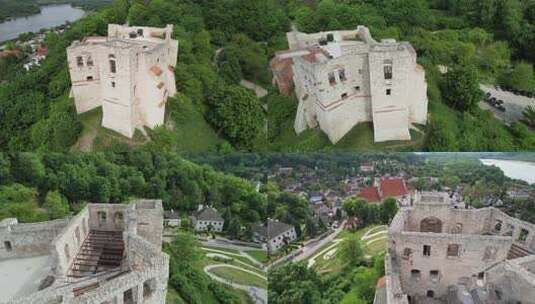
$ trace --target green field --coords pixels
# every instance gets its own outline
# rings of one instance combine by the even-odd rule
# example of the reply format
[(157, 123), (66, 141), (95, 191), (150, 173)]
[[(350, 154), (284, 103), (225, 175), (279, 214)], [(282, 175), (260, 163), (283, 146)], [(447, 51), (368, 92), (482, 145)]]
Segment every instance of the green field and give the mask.
[(218, 145), (222, 144), (225, 141), (219, 137), (205, 119), (198, 106), (186, 99), (173, 98), (168, 101), (174, 103), (169, 106), (171, 112), (169, 125), (174, 137), (176, 137), (176, 145), (179, 150), (190, 151), (215, 151)]
[(292, 117), (283, 123), (282, 131), (277, 138), (275, 138), (272, 144), (272, 149), (277, 151), (292, 152), (321, 151), (339, 150), (344, 151), (401, 151), (420, 150), (423, 145), (423, 139), (424, 137), (422, 133), (414, 130), (410, 130), (412, 141), (394, 141), (379, 143), (375, 143), (373, 137), (373, 127), (372, 123), (361, 123), (357, 125), (349, 132), (336, 144), (332, 145), (325, 133), (318, 129), (307, 129), (299, 135), (296, 135), (293, 127), (294, 117)]
[[(340, 271), (344, 267), (344, 263), (336, 258), (336, 254), (332, 255), (329, 259), (324, 259), (324, 256), (331, 250), (327, 250), (327, 251), (316, 258), (313, 267), (316, 270), (321, 273), (331, 273)], [(381, 239), (371, 243), (368, 247), (366, 244), (367, 241), (379, 238), (384, 235), (379, 235), (367, 240), (362, 240), (361, 244), (364, 250), (364, 254), (372, 257), (380, 253), (385, 250), (386, 246), (386, 239)], [(375, 225), (360, 229), (355, 232), (343, 231), (337, 238), (337, 240), (342, 240), (349, 235), (354, 234), (360, 238), (368, 231), (376, 227), (378, 227)], [(320, 252), (335, 243), (330, 241), (316, 252)], [(375, 229), (373, 233), (381, 231), (383, 229)], [(337, 248), (338, 246), (332, 247)]]
[[(169, 103), (175, 103), (169, 106), (165, 130), (162, 130), (154, 132), (147, 130), (152, 136), (166, 136), (165, 141), (172, 141), (176, 149), (182, 151), (216, 151), (219, 145), (226, 141), (221, 139), (207, 122), (199, 109), (187, 99), (183, 101), (174, 98), (169, 100)], [(100, 151), (105, 150), (114, 144), (124, 144), (130, 146), (136, 146), (150, 141), (150, 138), (146, 137), (138, 130), (136, 130), (132, 139), (130, 139), (118, 133), (101, 126), (102, 116), (102, 108), (100, 107), (79, 115), (79, 119), (82, 125), (82, 130), (77, 142), (73, 145), (72, 150), (77, 151)]]
[(219, 268), (215, 268), (210, 270), (211, 273), (215, 274), (220, 277), (224, 278), (233, 282), (234, 283), (246, 285), (250, 285), (262, 288), (267, 289), (267, 281), (257, 276), (237, 269), (225, 267), (221, 267)]
[(123, 144), (132, 147), (140, 145), (150, 140), (142, 134), (140, 130), (136, 130), (132, 139), (130, 139), (116, 132), (101, 126), (102, 118), (102, 108), (99, 107), (79, 115), (79, 119), (82, 125), (82, 130), (76, 143), (70, 149), (74, 151), (81, 151), (86, 152), (96, 150), (105, 150), (114, 144)]
[(249, 250), (245, 252), (248, 254), (258, 261), (265, 264), (266, 263), (268, 262), (267, 253), (265, 250)]

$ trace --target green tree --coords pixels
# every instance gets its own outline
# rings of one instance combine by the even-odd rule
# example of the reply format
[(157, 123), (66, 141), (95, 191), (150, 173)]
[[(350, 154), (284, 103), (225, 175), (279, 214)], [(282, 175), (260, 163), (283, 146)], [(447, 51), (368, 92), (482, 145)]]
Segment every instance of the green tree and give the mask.
[(46, 195), (45, 200), (43, 206), (46, 210), (48, 214), (50, 219), (54, 219), (63, 218), (68, 215), (69, 211), (69, 205), (66, 199), (57, 191), (49, 191)]
[[(479, 78), (477, 70), (472, 64), (462, 64), (451, 68), (445, 76), (443, 91), (444, 92), (443, 97), (450, 106), (460, 111), (472, 111), (476, 109), (483, 96), (483, 94), (479, 87)], [(450, 150), (442, 150), (446, 152)]]
[(525, 62), (518, 62), (515, 66), (510, 76), (510, 85), (520, 90), (529, 91), (535, 91), (534, 86), (535, 88), (535, 80), (534, 76), (533, 65)]
[(34, 153), (16, 153), (12, 160), (11, 167), (11, 171), (14, 178), (18, 181), (27, 183), (31, 185), (39, 185), (45, 177), (45, 167), (41, 161), (40, 157)]
[(268, 296), (270, 303), (281, 304), (293, 304), (300, 303), (304, 304), (321, 302), (321, 294), (319, 286), (321, 286), (321, 280), (318, 274), (313, 270), (309, 268), (303, 263), (288, 263), (288, 264), (272, 269), (268, 276), (268, 286), (269, 284)]
[(398, 211), (398, 206), (396, 200), (392, 198), (386, 198), (381, 205), (380, 209), (381, 215), (381, 222), (388, 225)]
[(435, 151), (458, 151), (459, 147), (458, 146), (457, 133), (456, 126), (452, 124), (453, 122), (449, 121), (445, 118), (437, 117), (433, 117), (427, 127), (425, 139), (425, 149), (432, 152)]
[(361, 264), (363, 260), (364, 256), (364, 252), (361, 245), (360, 238), (355, 234), (351, 234), (345, 238), (340, 244), (338, 249), (336, 253), (337, 258), (339, 259), (342, 264), (346, 264), (351, 267), (355, 267)]
[(254, 141), (262, 134), (262, 129), (265, 123), (263, 111), (259, 101), (256, 97), (253, 92), (243, 87), (232, 85), (219, 84), (213, 91), (207, 100), (208, 104), (212, 107), (210, 112), (208, 112), (208, 120), (216, 127), (222, 130), (227, 137), (238, 147), (242, 149), (253, 149)]
[(170, 244), (169, 249), (170, 254), (176, 257), (180, 257), (181, 258), (174, 260), (178, 263), (184, 265), (194, 265), (200, 261), (202, 257), (202, 254), (199, 248), (198, 243), (193, 234), (186, 232), (178, 232), (173, 240)]

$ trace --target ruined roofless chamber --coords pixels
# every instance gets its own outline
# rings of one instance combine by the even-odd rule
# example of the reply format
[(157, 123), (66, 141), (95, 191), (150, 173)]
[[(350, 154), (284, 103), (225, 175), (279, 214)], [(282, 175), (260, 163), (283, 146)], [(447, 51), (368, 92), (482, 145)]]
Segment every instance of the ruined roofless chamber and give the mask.
[(431, 192), (416, 193), (410, 207), (402, 208), (394, 218), (388, 230), (388, 251), (385, 259), (386, 285), (376, 297), (376, 304), (435, 303), (471, 304), (476, 303), (535, 303), (535, 225), (519, 220), (506, 214), (495, 208), (470, 209), (457, 207), (457, 202), (452, 202), (447, 193)]
[[(0, 278), (11, 275), (10, 271), (20, 279), (15, 282), (0, 282), (0, 303), (155, 303), (165, 303), (167, 288), (169, 257), (161, 251), (163, 226), (163, 210), (160, 200), (139, 200), (129, 204), (89, 204), (79, 213), (72, 218), (33, 224), (18, 224), (15, 219), (8, 219), (0, 222), (0, 240), (4, 245), (0, 250)], [(18, 265), (24, 267), (19, 269), (9, 269), (8, 265)]]

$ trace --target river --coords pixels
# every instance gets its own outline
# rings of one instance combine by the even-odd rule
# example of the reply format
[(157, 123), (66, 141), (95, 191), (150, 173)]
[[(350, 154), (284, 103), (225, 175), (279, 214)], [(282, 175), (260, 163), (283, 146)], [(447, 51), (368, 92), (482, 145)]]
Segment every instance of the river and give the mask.
[(531, 184), (535, 184), (535, 163), (533, 162), (518, 161), (510, 160), (481, 159), (481, 162), (485, 165), (493, 165), (500, 168), (504, 173), (508, 177), (525, 181)]
[(73, 7), (69, 4), (64, 4), (60, 5), (50, 5), (42, 6), (39, 14), (23, 17), (16, 18), (2, 23), (0, 23), (0, 41), (8, 40), (16, 38), (22, 33), (31, 32), (39, 32), (40, 29), (53, 27), (64, 24), (67, 20), (71, 22), (81, 18), (85, 12), (81, 9)]

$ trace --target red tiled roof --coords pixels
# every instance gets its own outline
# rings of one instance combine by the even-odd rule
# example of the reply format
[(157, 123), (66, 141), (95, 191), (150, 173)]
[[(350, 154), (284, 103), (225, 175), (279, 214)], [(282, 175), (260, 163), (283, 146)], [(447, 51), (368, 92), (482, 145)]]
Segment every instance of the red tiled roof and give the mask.
[(12, 56), (20, 57), (21, 53), (19, 49), (13, 49), (15, 50), (10, 50), (0, 51), (0, 58)]
[(386, 179), (381, 179), (380, 186), (381, 192), (383, 197), (397, 197), (409, 194), (404, 180), (400, 178), (384, 178)]
[(274, 76), (277, 81), (277, 85), (282, 95), (289, 96), (292, 94), (293, 84), (293, 67), (292, 69), (293, 61), (291, 58), (285, 58), (275, 57), (270, 63), (272, 71)]
[(48, 51), (48, 48), (44, 47), (39, 47), (37, 50), (37, 54), (41, 56), (47, 55)]
[(369, 186), (371, 187), (366, 187), (362, 189), (358, 195), (360, 197), (368, 201), (369, 202), (377, 202), (381, 201), (381, 198), (377, 188), (373, 186)]

